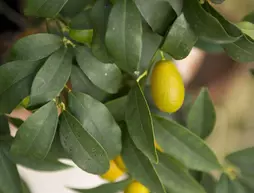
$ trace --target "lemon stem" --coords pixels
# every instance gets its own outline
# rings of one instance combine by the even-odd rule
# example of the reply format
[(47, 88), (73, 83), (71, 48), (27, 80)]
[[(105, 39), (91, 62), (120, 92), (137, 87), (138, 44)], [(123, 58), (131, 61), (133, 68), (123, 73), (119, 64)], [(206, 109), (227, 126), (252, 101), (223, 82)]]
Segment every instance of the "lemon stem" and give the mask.
[(163, 51), (160, 51), (161, 59), (164, 60), (165, 60), (165, 57)]
[(138, 77), (136, 81), (138, 82), (144, 77), (148, 74), (147, 69), (145, 72)]

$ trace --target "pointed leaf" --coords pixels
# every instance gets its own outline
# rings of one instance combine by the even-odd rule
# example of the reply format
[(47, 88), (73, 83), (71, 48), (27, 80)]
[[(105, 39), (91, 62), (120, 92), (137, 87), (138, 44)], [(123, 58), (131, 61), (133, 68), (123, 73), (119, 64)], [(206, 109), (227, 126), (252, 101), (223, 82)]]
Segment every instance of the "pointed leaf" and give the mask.
[(81, 11), (85, 9), (86, 6), (92, 4), (93, 2), (93, 0), (68, 0), (68, 1), (65, 5), (61, 11), (61, 13), (63, 16), (71, 18), (75, 16), (81, 12)]
[(17, 128), (19, 128), (24, 122), (24, 121), (18, 118), (10, 117), (8, 117), (10, 123), (12, 124)]
[(1, 76), (0, 83), (0, 114), (6, 113), (10, 113), (24, 98), (30, 94), (30, 89), (32, 84), (32, 80), (34, 76), (34, 74), (40, 66), (40, 62), (20, 61), (13, 61), (15, 62), (10, 62), (0, 66), (0, 78)]
[(20, 193), (21, 191), (21, 184), (19, 175), (17, 169), (16, 164), (13, 163), (9, 157), (9, 144), (5, 143), (2, 141), (0, 141), (0, 192), (7, 193)]
[[(73, 29), (79, 30), (92, 29), (92, 24), (90, 16), (91, 9), (87, 9), (85, 10), (84, 10), (77, 15), (73, 18), (72, 19), (70, 24), (70, 28)], [(84, 0), (83, 2), (85, 2)]]
[(94, 99), (88, 95), (82, 93), (74, 92), (70, 92), (68, 96), (68, 106), (73, 114), (80, 122), (86, 131), (96, 139), (103, 147), (106, 151), (110, 159), (114, 159), (118, 155), (120, 154), (121, 150), (121, 131), (119, 127), (115, 121), (113, 117), (105, 105)]
[(218, 43), (228, 43), (236, 41), (242, 35), (239, 29), (235, 26), (227, 21), (221, 16), (219, 18), (219, 13), (218, 13), (214, 10), (213, 9), (213, 14), (217, 14), (214, 16), (206, 11), (201, 5), (199, 1), (200, 0), (193, 0), (191, 1), (185, 1), (184, 4), (183, 11), (186, 19), (194, 31), (196, 35), (201, 37), (207, 40)]
[(246, 174), (254, 175), (254, 171), (252, 169), (254, 166), (254, 147), (250, 147), (233, 153), (227, 156), (226, 159), (231, 163), (238, 167), (240, 169), (241, 173)]
[(106, 34), (106, 45), (110, 53), (114, 58), (118, 66), (123, 70), (132, 74), (136, 71), (139, 71), (140, 63), (142, 48), (142, 30), (141, 17), (139, 12), (133, 1), (127, 0), (117, 1), (113, 7), (109, 17), (108, 26)]
[(125, 111), (127, 100), (127, 96), (122, 96), (124, 97), (120, 97), (116, 99), (109, 101), (105, 104), (108, 109), (116, 121), (123, 121), (125, 117)]
[(221, 166), (218, 161), (215, 155), (212, 151), (201, 139), (192, 133), (187, 129), (173, 121), (169, 120), (159, 117), (153, 117), (155, 132), (156, 140), (160, 147), (167, 153), (180, 161), (184, 164), (189, 168), (201, 171), (209, 171), (217, 169), (221, 169)]
[(223, 45), (223, 47), (226, 53), (234, 60), (241, 63), (246, 63), (254, 61), (254, 40), (252, 40), (249, 36), (245, 35), (244, 34), (241, 38), (234, 42), (230, 44), (227, 44)]
[(126, 135), (123, 144), (122, 157), (125, 164), (129, 173), (130, 173), (132, 177), (141, 183), (145, 186), (152, 192), (161, 193), (165, 193), (165, 190), (158, 176), (154, 167), (151, 162), (140, 150), (136, 148), (133, 142), (128, 135)]
[(26, 15), (33, 16), (45, 17), (46, 18), (55, 17), (61, 10), (67, 2), (69, 0), (27, 0), (26, 6), (24, 11)]
[(60, 138), (62, 145), (65, 150), (69, 155), (75, 164), (86, 172), (94, 174), (102, 174), (106, 172), (109, 168), (109, 161), (107, 155), (105, 151), (99, 143), (86, 131), (74, 116), (69, 113), (65, 111), (61, 114), (60, 129)]
[(171, 6), (168, 1), (156, 0), (134, 0), (135, 3), (140, 12), (145, 20), (153, 30), (153, 31), (158, 33), (160, 34), (164, 34), (170, 24), (172, 23), (176, 16), (175, 12)]
[(132, 180), (128, 179), (126, 180), (125, 180), (113, 183), (104, 184), (100, 186), (94, 188), (88, 189), (76, 189), (72, 188), (72, 190), (82, 193), (116, 193), (125, 189), (131, 181)]
[(151, 160), (155, 162), (157, 162), (157, 155), (155, 150), (154, 141), (154, 131), (151, 114), (146, 100), (142, 91), (139, 85), (137, 83), (131, 90), (128, 95), (128, 99), (126, 107), (125, 118), (130, 136), (137, 147), (139, 149)]
[(203, 186), (207, 193), (215, 193), (216, 182), (212, 175), (205, 173), (203, 173), (200, 184)]
[(24, 180), (21, 181), (22, 193), (31, 193), (31, 192), (27, 184)]
[(251, 12), (251, 13), (244, 17), (243, 21), (247, 21), (253, 23), (254, 25), (254, 11)]
[(122, 76), (121, 72), (118, 67), (114, 64), (107, 63), (103, 63), (101, 62), (93, 56), (91, 52), (85, 47), (80, 47), (76, 49), (76, 55), (78, 64), (82, 70), (93, 83), (94, 84), (103, 90), (109, 93), (117, 93), (120, 86), (122, 80)]
[(110, 56), (105, 44), (105, 36), (107, 28), (108, 20), (109, 15), (112, 7), (108, 0), (97, 0), (91, 11), (91, 18), (93, 26), (94, 31), (92, 43), (91, 47), (93, 53), (100, 61), (105, 62), (112, 62), (112, 57)]
[(7, 136), (5, 135), (9, 136), (10, 134), (10, 130), (7, 117), (4, 115), (0, 115), (0, 139), (2, 135), (3, 136)]
[(209, 136), (213, 130), (213, 129), (215, 125), (216, 118), (215, 109), (214, 107), (210, 96), (208, 90), (203, 88), (200, 92), (200, 93), (198, 97), (192, 107), (188, 115), (187, 124), (188, 129), (203, 139)]
[(92, 83), (89, 79), (83, 72), (80, 68), (74, 65), (73, 65), (70, 79), (71, 79), (72, 90), (74, 91), (81, 92), (87, 94), (100, 101), (103, 101), (106, 97), (108, 94), (104, 91), (99, 88)]
[(222, 174), (222, 175), (218, 183), (217, 184), (216, 188), (215, 193), (246, 193), (244, 187), (236, 180), (230, 180), (228, 176), (225, 175), (227, 174)]
[(154, 166), (162, 182), (165, 186), (167, 188), (168, 192), (179, 193), (205, 193), (204, 189), (187, 173), (185, 169), (182, 169), (179, 165), (175, 163), (175, 160), (173, 160), (168, 156), (159, 152), (158, 151), (159, 160), (159, 164), (154, 164)]
[(40, 34), (36, 34), (25, 37), (17, 41), (12, 48), (12, 56), (13, 56), (15, 60), (33, 60), (33, 61), (42, 59), (48, 56), (55, 51), (60, 48), (63, 44), (63, 43), (60, 37), (56, 35), (44, 33), (38, 33)]
[(168, 3), (169, 1), (169, 3), (172, 7), (178, 16), (182, 13), (183, 4), (183, 0), (166, 0)]
[(63, 89), (70, 76), (72, 64), (72, 56), (65, 48), (59, 50), (50, 56), (45, 63), (38, 72), (35, 77), (32, 85), (31, 92), (30, 105), (35, 105), (44, 103), (49, 101), (59, 95), (59, 94)]
[(13, 143), (11, 149), (12, 154), (17, 155), (25, 156), (37, 159), (44, 159), (47, 155), (49, 151), (54, 138), (58, 121), (58, 114), (55, 102), (50, 102), (45, 105), (38, 110), (25, 121), (21, 126), (18, 131), (16, 135)]
[(192, 30), (184, 15), (185, 14), (181, 14), (174, 22), (170, 29), (169, 30), (163, 45), (162, 46), (162, 50), (166, 52), (172, 56), (175, 59), (179, 60), (184, 58), (187, 57), (195, 44), (198, 38)]

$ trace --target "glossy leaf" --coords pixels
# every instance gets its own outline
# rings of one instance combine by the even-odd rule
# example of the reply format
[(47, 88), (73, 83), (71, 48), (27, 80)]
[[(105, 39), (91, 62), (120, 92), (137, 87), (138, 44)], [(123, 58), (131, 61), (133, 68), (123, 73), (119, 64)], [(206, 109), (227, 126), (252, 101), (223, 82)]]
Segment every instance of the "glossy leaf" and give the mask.
[(67, 2), (69, 0), (27, 0), (25, 9), (24, 11), (26, 15), (33, 16), (45, 17), (46, 18), (55, 17), (61, 10)]
[(2, 141), (0, 141), (0, 192), (7, 193), (20, 193), (21, 191), (21, 184), (19, 175), (17, 169), (16, 164), (13, 163), (9, 157), (9, 143), (6, 143)]
[(24, 122), (24, 121), (18, 118), (12, 117), (8, 117), (10, 123), (12, 124), (17, 128), (19, 128)]
[(17, 41), (12, 48), (12, 57), (16, 60), (34, 60), (32, 61), (39, 60), (45, 58), (58, 49), (63, 45), (63, 43), (60, 37), (56, 35), (44, 33), (38, 33), (40, 34), (36, 34), (25, 37)]
[(80, 68), (74, 65), (73, 64), (70, 80), (71, 78), (72, 90), (74, 91), (81, 92), (87, 94), (91, 96), (97, 100), (101, 101), (107, 97), (105, 96), (109, 95), (104, 91), (99, 88), (92, 83)]
[(10, 62), (0, 66), (0, 78), (1, 76), (0, 83), (0, 114), (6, 113), (10, 113), (24, 98), (30, 94), (30, 89), (32, 84), (32, 80), (34, 76), (34, 74), (40, 66), (40, 62), (22, 61), (13, 61), (15, 62)]
[(202, 140), (187, 129), (173, 121), (169, 120), (159, 117), (153, 117), (155, 132), (156, 140), (160, 147), (167, 153), (180, 161), (189, 168), (201, 171), (207, 171), (216, 170), (222, 169), (214, 153), (209, 148)]
[(207, 89), (203, 88), (200, 92), (200, 93), (192, 107), (188, 115), (187, 124), (188, 129), (194, 133), (198, 136), (204, 139), (210, 135), (215, 125), (216, 117), (215, 109), (212, 102), (211, 98)]
[(121, 131), (119, 127), (115, 121), (113, 117), (105, 105), (94, 99), (88, 95), (82, 93), (76, 92), (70, 92), (68, 96), (68, 106), (70, 110), (73, 114), (80, 122), (84, 129), (99, 142), (106, 151), (110, 159), (114, 159), (118, 155), (120, 154), (121, 150)]
[(241, 34), (237, 28), (228, 22), (224, 19), (222, 24), (222, 15), (219, 20), (204, 9), (199, 2), (199, 0), (193, 0), (191, 1), (185, 1), (183, 10), (185, 17), (197, 36), (199, 36), (207, 40), (218, 43), (228, 43), (236, 41), (241, 35)]
[(136, 148), (133, 142), (128, 135), (126, 135), (123, 144), (122, 157), (125, 164), (129, 173), (130, 173), (132, 177), (141, 183), (145, 186), (152, 192), (161, 193), (165, 193), (165, 189), (162, 184), (154, 167), (151, 162), (140, 150)]
[(7, 136), (5, 135), (9, 136), (10, 134), (10, 130), (7, 117), (4, 115), (0, 115), (0, 139), (2, 135), (3, 136)]
[(92, 4), (93, 2), (93, 0), (68, 0), (68, 1), (65, 5), (61, 11), (61, 14), (66, 17), (72, 18), (78, 14), (88, 5)]
[(253, 40), (249, 37), (246, 35), (244, 35), (238, 40), (237, 41), (230, 44), (227, 44), (223, 45), (223, 49), (224, 48), (226, 53), (234, 60), (241, 63), (245, 63), (254, 61), (254, 40)]
[(182, 13), (183, 4), (183, 0), (164, 0), (166, 1), (170, 4), (178, 16)]
[(73, 188), (71, 189), (80, 193), (116, 193), (125, 189), (131, 181), (132, 180), (128, 179), (126, 180), (125, 180), (113, 183), (104, 184), (94, 188), (88, 189), (75, 189)]
[(244, 34), (246, 34), (253, 39), (254, 39), (254, 23), (249, 22), (245, 21), (241, 22), (236, 24)]
[(109, 18), (105, 41), (110, 54), (112, 55), (115, 60), (116, 64), (123, 70), (131, 74), (132, 74), (136, 71), (139, 71), (142, 48), (142, 30), (141, 17), (139, 12), (133, 1), (125, 0), (117, 1), (111, 11)]
[(112, 115), (116, 121), (123, 121), (125, 117), (125, 111), (127, 100), (127, 96), (122, 96), (124, 97), (120, 97), (116, 99), (109, 101), (106, 103), (105, 104), (109, 111)]
[(91, 48), (93, 53), (100, 61), (105, 62), (112, 62), (112, 57), (110, 56), (105, 44), (105, 36), (107, 28), (108, 20), (109, 15), (112, 7), (108, 0), (97, 0), (91, 12), (91, 18), (93, 26), (94, 32)]
[(241, 173), (246, 174), (254, 175), (254, 171), (252, 169), (254, 165), (254, 147), (250, 147), (233, 153), (228, 155), (226, 158), (229, 162), (236, 166), (240, 169)]
[(76, 49), (76, 55), (78, 64), (82, 70), (91, 81), (91, 82), (103, 90), (109, 93), (117, 93), (120, 87), (122, 79), (122, 75), (120, 70), (119, 69), (115, 64), (105, 63), (100, 62), (97, 58), (95, 58), (89, 50), (85, 47), (80, 47)]
[(212, 175), (205, 173), (203, 173), (200, 184), (203, 186), (207, 193), (215, 193), (216, 182)]
[(211, 53), (220, 53), (224, 52), (224, 50), (221, 45), (213, 43), (212, 43), (201, 38), (199, 38), (196, 43), (195, 46), (196, 47), (206, 52)]
[[(90, 16), (91, 9), (86, 9), (88, 10), (85, 10), (81, 12), (73, 18), (72, 19), (70, 24), (70, 28), (73, 29), (81, 30), (88, 29), (92, 29), (92, 24)], [(85, 2), (84, 0), (83, 2)]]
[(109, 168), (109, 161), (107, 155), (105, 151), (99, 143), (86, 131), (75, 117), (66, 111), (61, 114), (60, 129), (60, 139), (63, 147), (70, 157), (75, 164), (86, 172), (94, 174), (102, 174), (106, 172)]
[(127, 124), (128, 130), (133, 141), (137, 148), (141, 150), (149, 159), (155, 162), (157, 162), (157, 155), (155, 150), (154, 141), (154, 131), (151, 114), (146, 100), (142, 91), (139, 85), (137, 83), (131, 90), (128, 95), (125, 114), (125, 120)]
[(168, 53), (175, 59), (179, 60), (184, 58), (188, 56), (192, 48), (195, 44), (197, 40), (197, 36), (195, 34), (192, 30), (185, 18), (184, 14), (181, 14), (175, 21), (169, 30), (163, 45), (162, 46), (162, 50)]
[(13, 143), (11, 149), (11, 153), (15, 155), (25, 156), (37, 159), (44, 159), (47, 155), (49, 151), (54, 138), (58, 121), (58, 114), (56, 104), (52, 101), (42, 107), (29, 117), (20, 127), (16, 135)]
[(177, 163), (176, 165), (175, 160), (173, 160), (168, 156), (159, 152), (158, 151), (159, 160), (159, 164), (154, 164), (154, 166), (162, 182), (165, 186), (167, 188), (168, 192), (181, 193), (205, 193), (204, 189), (188, 174), (186, 170), (181, 168)]
[(225, 175), (227, 174), (222, 174), (222, 175), (218, 183), (217, 184), (216, 188), (215, 193), (246, 193), (244, 187), (236, 180), (230, 180), (228, 176)]
[(149, 25), (153, 30), (154, 31), (160, 34), (164, 34), (168, 27), (173, 21), (176, 17), (175, 12), (171, 6), (168, 1), (156, 0), (134, 0), (134, 1), (136, 5), (143, 17)]
[(246, 16), (245, 16), (243, 20), (246, 21), (253, 23), (254, 23), (254, 11), (251, 12), (251, 13)]
[(68, 51), (68, 50), (63, 48), (59, 50), (50, 56), (45, 63), (38, 72), (35, 77), (32, 86), (31, 90), (30, 105), (35, 105), (44, 103), (49, 101), (53, 99), (60, 94), (69, 78), (71, 72), (72, 62), (72, 56)]

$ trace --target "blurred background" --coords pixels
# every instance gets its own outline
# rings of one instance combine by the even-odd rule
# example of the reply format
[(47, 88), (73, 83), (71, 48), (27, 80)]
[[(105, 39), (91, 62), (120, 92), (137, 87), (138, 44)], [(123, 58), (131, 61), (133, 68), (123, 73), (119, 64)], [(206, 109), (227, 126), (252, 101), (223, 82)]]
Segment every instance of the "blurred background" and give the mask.
[[(254, 100), (252, 99), (254, 95), (254, 79), (250, 71), (254, 67), (254, 63), (242, 64), (236, 63), (226, 55), (219, 49), (204, 51), (198, 48), (194, 48), (187, 58), (183, 60), (175, 62), (182, 75), (187, 91), (196, 97), (201, 87), (206, 86), (209, 90), (216, 108), (217, 119), (215, 128), (212, 134), (206, 141), (216, 153), (222, 163), (225, 155), (230, 152), (254, 145), (254, 123), (253, 119), (254, 115)], [(19, 170), (21, 175), (27, 182), (33, 193), (64, 193), (73, 192), (64, 187), (89, 188), (106, 182), (97, 176), (88, 174), (76, 167), (64, 171), (56, 172), (38, 172), (19, 166)], [(15, 40), (27, 35), (40, 32), (45, 31), (45, 26), (38, 20), (34, 20), (24, 17), (22, 11), (23, 0), (0, 0), (0, 64), (4, 63), (6, 57), (11, 46)], [(254, 10), (254, 0), (225, 0), (223, 4), (213, 6), (231, 22), (237, 23), (241, 21), (243, 17)], [(23, 109), (12, 112), (12, 116), (20, 118), (24, 120), (31, 114), (27, 111)], [(14, 127), (12, 132), (16, 133)]]

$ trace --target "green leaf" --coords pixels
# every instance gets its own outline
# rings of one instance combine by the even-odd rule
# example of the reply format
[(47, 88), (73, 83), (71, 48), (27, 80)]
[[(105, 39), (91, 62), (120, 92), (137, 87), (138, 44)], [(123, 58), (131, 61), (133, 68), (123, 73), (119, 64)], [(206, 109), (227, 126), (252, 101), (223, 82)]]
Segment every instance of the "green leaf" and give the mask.
[(122, 96), (124, 97), (120, 97), (116, 99), (109, 101), (106, 103), (105, 104), (108, 109), (116, 121), (123, 121), (125, 117), (125, 111), (127, 100), (127, 96)]
[(228, 161), (238, 167), (241, 171), (241, 173), (245, 174), (254, 175), (254, 171), (252, 169), (254, 165), (254, 147), (250, 147), (233, 153), (228, 155), (226, 158)]
[(246, 193), (244, 187), (236, 180), (230, 180), (228, 176), (226, 174), (222, 174), (222, 175), (219, 181), (216, 186), (215, 193)]
[(188, 56), (192, 48), (195, 44), (197, 40), (197, 36), (195, 34), (192, 30), (185, 18), (184, 14), (181, 14), (175, 21), (169, 30), (165, 40), (162, 46), (162, 50), (168, 53), (174, 58), (178, 60), (182, 59)]
[(168, 156), (159, 152), (158, 151), (159, 160), (159, 164), (154, 164), (154, 166), (162, 182), (165, 186), (167, 188), (168, 192), (179, 193), (205, 193), (204, 189), (192, 178), (190, 174), (188, 174), (186, 170), (181, 168), (177, 163), (176, 165), (175, 160), (173, 160)]
[(124, 189), (128, 186), (129, 183), (130, 185), (131, 180), (129, 179), (121, 181), (118, 182), (112, 183), (110, 183), (104, 184), (94, 188), (88, 189), (76, 189), (72, 188), (72, 190), (82, 193), (116, 193), (123, 190)]
[[(88, 29), (92, 29), (92, 24), (90, 16), (91, 9), (86, 9), (88, 10), (84, 10), (77, 15), (73, 18), (72, 19), (70, 24), (70, 28), (73, 29), (81, 30)], [(83, 2), (85, 2), (84, 0)]]
[(158, 160), (154, 144), (154, 131), (151, 114), (146, 100), (144, 95), (139, 85), (137, 83), (131, 90), (128, 95), (125, 114), (125, 120), (127, 124), (128, 130), (133, 141), (137, 148), (141, 150), (149, 159), (155, 162), (159, 161)]
[[(56, 35), (44, 33), (38, 33), (40, 34), (36, 34), (25, 37), (17, 41), (12, 48), (12, 57), (16, 60), (33, 60), (33, 61), (42, 59), (48, 56), (52, 53), (60, 48), (63, 44), (63, 43), (60, 37)], [(32, 0), (30, 1), (35, 1), (33, 0)]]
[(16, 164), (13, 163), (10, 159), (8, 153), (9, 155), (9, 144), (2, 141), (0, 141), (0, 192), (7, 193), (20, 193), (21, 191), (21, 184), (19, 175), (17, 169)]
[(170, 4), (178, 16), (182, 13), (183, 4), (183, 0), (164, 0), (166, 1)]
[(155, 132), (156, 140), (160, 147), (167, 153), (180, 161), (189, 168), (201, 171), (209, 171), (218, 169), (221, 169), (221, 166), (218, 161), (214, 153), (209, 148), (204, 141), (195, 135), (187, 129), (173, 121), (169, 120), (159, 117), (153, 117)]
[(104, 91), (99, 88), (92, 83), (79, 67), (73, 65), (70, 79), (71, 79), (72, 89), (74, 91), (81, 92), (87, 94), (91, 96), (97, 100), (102, 101), (105, 99), (108, 94)]
[(9, 136), (10, 134), (10, 130), (7, 117), (4, 115), (0, 115), (0, 139), (2, 135), (3, 136), (7, 136), (5, 135)]
[(32, 85), (31, 92), (30, 105), (34, 105), (41, 104), (47, 102), (51, 100), (60, 94), (69, 78), (71, 72), (72, 62), (72, 56), (68, 51), (68, 50), (64, 48), (59, 50), (50, 56), (45, 63), (38, 72), (35, 77)]
[(140, 150), (136, 148), (133, 142), (127, 134), (124, 139), (123, 144), (122, 157), (125, 164), (129, 173), (130, 173), (132, 177), (141, 183), (145, 186), (152, 192), (161, 193), (165, 193), (165, 189), (162, 184), (154, 167), (151, 162)]
[(200, 0), (190, 0), (184, 2), (184, 6), (183, 11), (186, 19), (192, 28), (196, 35), (201, 37), (207, 40), (218, 43), (228, 43), (236, 41), (241, 35), (241, 33), (239, 29), (238, 30), (236, 26), (234, 26), (227, 21), (221, 16), (212, 8), (210, 7), (212, 11), (213, 16), (205, 10), (201, 5), (199, 1)]
[(198, 38), (197, 43), (196, 41), (195, 47), (196, 47), (206, 52), (211, 53), (220, 53), (224, 52), (224, 50), (221, 45), (214, 43), (209, 42), (201, 38)]
[(40, 62), (22, 61), (13, 61), (15, 62), (10, 62), (0, 66), (0, 114), (6, 113), (10, 113), (24, 98), (30, 94), (30, 89), (32, 84), (32, 80), (34, 76), (34, 74), (40, 66)]
[(108, 0), (97, 0), (91, 12), (91, 18), (93, 26), (94, 32), (91, 48), (94, 55), (95, 56), (101, 61), (106, 63), (108, 62), (112, 62), (112, 58), (109, 54), (105, 44), (105, 37), (107, 28), (108, 20), (109, 15), (112, 7)]
[(205, 173), (203, 173), (200, 184), (203, 186), (207, 193), (215, 193), (216, 182), (214, 178), (209, 174)]
[(10, 123), (14, 125), (15, 127), (19, 128), (24, 122), (24, 121), (18, 118), (10, 117), (8, 117)]
[(169, 25), (172, 23), (176, 16), (175, 12), (171, 6), (168, 1), (154, 0), (134, 0), (134, 1), (136, 5), (143, 17), (152, 29), (154, 31), (160, 34), (164, 34), (166, 31)]
[(85, 47), (80, 47), (76, 49), (76, 55), (78, 64), (82, 70), (91, 81), (91, 82), (103, 90), (109, 93), (117, 93), (121, 85), (122, 77), (121, 71), (119, 69), (115, 64), (105, 63), (100, 62), (99, 60), (95, 58), (89, 50)]
[(25, 156), (37, 159), (44, 159), (47, 155), (49, 151), (54, 138), (58, 121), (58, 114), (56, 104), (52, 101), (42, 107), (38, 110), (32, 115), (22, 124), (17, 133), (11, 148), (11, 153), (15, 155)]
[(240, 28), (242, 32), (246, 34), (253, 39), (254, 39), (254, 23), (249, 22), (245, 21), (241, 22), (237, 24), (236, 25)]
[(126, 0), (117, 1), (113, 7), (109, 17), (108, 26), (106, 34), (106, 45), (108, 49), (110, 54), (114, 57), (116, 64), (123, 70), (131, 74), (132, 74), (136, 71), (139, 71), (142, 48), (142, 28), (141, 17), (139, 12), (133, 1)]
[(149, 26), (145, 25), (143, 25), (143, 29), (142, 44), (142, 51), (140, 63), (140, 73), (148, 69), (152, 59), (153, 59), (153, 57), (156, 53), (158, 49), (159, 48), (163, 38), (159, 35), (153, 32), (152, 31)]
[(71, 18), (75, 16), (83, 10), (84, 10), (86, 6), (93, 3), (93, 0), (68, 0), (68, 1), (65, 5), (61, 11), (61, 13), (63, 16)]
[(60, 138), (62, 145), (65, 150), (69, 155), (74, 163), (79, 167), (85, 171), (89, 173), (96, 174), (102, 174), (106, 172), (109, 168), (109, 161), (107, 155), (105, 151), (99, 143), (85, 130), (76, 118), (66, 111), (64, 111), (61, 116), (60, 127)]
[(24, 12), (25, 12), (26, 15), (33, 16), (37, 16), (41, 17), (50, 18), (55, 17), (61, 10), (67, 2), (69, 0), (27, 0)]
[(113, 159), (120, 154), (121, 150), (121, 131), (119, 127), (115, 121), (113, 117), (105, 105), (94, 99), (88, 95), (82, 93), (74, 92), (70, 92), (68, 96), (68, 106), (73, 115), (79, 120), (84, 129), (100, 143), (108, 154), (109, 159)]
[(24, 180), (21, 181), (22, 193), (31, 193), (31, 192), (27, 184)]
[(253, 175), (249, 175), (245, 174), (241, 176), (240, 176), (239, 180), (241, 184), (245, 189), (246, 193), (252, 193), (254, 189), (254, 185), (253, 183), (254, 177)]
[(247, 35), (243, 35), (239, 40), (230, 44), (224, 44), (223, 47), (224, 48), (226, 53), (234, 60), (241, 63), (246, 63), (254, 61), (254, 40), (253, 40), (249, 37)]
[(205, 87), (200, 92), (200, 93), (192, 107), (188, 115), (187, 121), (187, 125), (188, 129), (203, 139), (209, 136), (213, 130), (216, 120), (216, 116), (215, 109), (208, 91)]
[(254, 11), (252, 12), (246, 16), (244, 17), (243, 21), (247, 21), (253, 23), (254, 23)]

